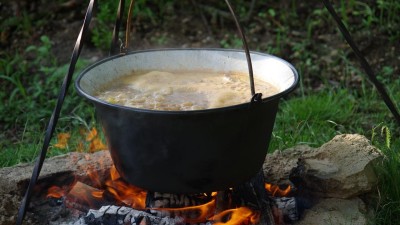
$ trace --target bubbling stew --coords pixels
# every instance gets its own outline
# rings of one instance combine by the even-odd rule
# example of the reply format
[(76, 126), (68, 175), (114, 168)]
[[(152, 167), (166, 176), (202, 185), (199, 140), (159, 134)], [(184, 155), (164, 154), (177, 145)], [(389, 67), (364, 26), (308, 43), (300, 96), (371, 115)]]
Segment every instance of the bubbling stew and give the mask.
[[(224, 107), (249, 102), (252, 96), (250, 90), (249, 78), (248, 74), (242, 73), (224, 73), (197, 71), (183, 72), (184, 71), (174, 72), (153, 71), (149, 72), (137, 72), (124, 76), (106, 84), (97, 94), (96, 97), (107, 102), (120, 105), (136, 108), (155, 110), (176, 111), (198, 110)], [(254, 80), (256, 92), (261, 92), (264, 97), (270, 96), (278, 92), (277, 88), (266, 82), (255, 78)]]

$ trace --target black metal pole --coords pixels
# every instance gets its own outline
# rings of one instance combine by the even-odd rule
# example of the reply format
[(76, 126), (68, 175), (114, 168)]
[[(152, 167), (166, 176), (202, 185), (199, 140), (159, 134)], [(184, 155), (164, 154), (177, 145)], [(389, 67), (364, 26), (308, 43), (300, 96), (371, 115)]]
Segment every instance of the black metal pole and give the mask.
[(44, 162), (47, 151), (57, 123), (64, 100), (66, 96), (69, 85), (70, 85), (75, 68), (76, 63), (78, 59), (83, 45), (83, 40), (87, 33), (88, 29), (92, 16), (93, 6), (96, 0), (91, 0), (89, 4), (83, 24), (79, 34), (72, 54), (68, 72), (65, 76), (59, 93), (57, 102), (52, 114), (50, 120), (48, 124), (42, 148), (39, 156), (36, 161), (29, 184), (24, 197), (21, 203), (18, 213), (16, 223), (17, 225), (21, 225), (25, 216), (32, 194), (34, 188), (38, 179), (40, 172)]
[(378, 91), (386, 105), (389, 109), (393, 115), (399, 126), (400, 126), (400, 116), (399, 112), (394, 103), (388, 94), (384, 86), (376, 77), (370, 65), (357, 46), (353, 40), (350, 34), (336, 12), (333, 7), (329, 0), (323, 0), (324, 5), (331, 15), (337, 24), (342, 34), (354, 52), (360, 63), (367, 75)]
[(120, 49), (118, 45), (119, 37), (119, 33), (122, 21), (125, 5), (125, 0), (120, 0), (119, 2), (116, 19), (113, 31), (111, 45), (109, 55), (111, 56), (120, 53)]

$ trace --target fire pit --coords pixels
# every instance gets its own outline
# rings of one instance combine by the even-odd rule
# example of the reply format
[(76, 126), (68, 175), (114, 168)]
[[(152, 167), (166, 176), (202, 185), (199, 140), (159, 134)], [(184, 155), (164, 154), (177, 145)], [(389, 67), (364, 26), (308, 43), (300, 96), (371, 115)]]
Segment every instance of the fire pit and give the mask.
[[(199, 218), (198, 207), (205, 207), (207, 214), (213, 210), (213, 216), (203, 218), (203, 225), (207, 222), (227, 221), (235, 215), (235, 207), (246, 212), (251, 211), (246, 218), (259, 215), (257, 223), (244, 223), (253, 225), (258, 224), (312, 224), (324, 221), (338, 221), (334, 224), (367, 224), (366, 206), (373, 210), (374, 205), (366, 205), (363, 201), (372, 203), (376, 186), (376, 176), (371, 170), (371, 166), (379, 162), (382, 154), (360, 135), (339, 135), (319, 148), (315, 149), (305, 146), (301, 146), (267, 155), (264, 166), (264, 182), (260, 176), (239, 186), (218, 193), (178, 194), (153, 192), (134, 187), (121, 179), (112, 167), (112, 162), (108, 151), (102, 151), (89, 154), (75, 152), (52, 158), (46, 161), (28, 211), (26, 224), (33, 225), (39, 224), (62, 225), (82, 225), (110, 219), (128, 220), (125, 215), (151, 219), (148, 224), (156, 224), (163, 219), (173, 225), (178, 224), (185, 218)], [(29, 173), (33, 167), (32, 163), (0, 169), (0, 183), (3, 188), (0, 190), (1, 206), (0, 224), (14, 224), (17, 205), (21, 195), (29, 181)], [(275, 222), (263, 223), (266, 216), (272, 212)], [(280, 184), (281, 190), (273, 185), (264, 185), (266, 181), (271, 184)], [(258, 202), (267, 202), (269, 207), (261, 206)], [(287, 189), (287, 184), (294, 185), (292, 190)], [(289, 192), (289, 196), (281, 197)], [(86, 217), (87, 222), (83, 223)]]
[[(51, 217), (50, 224), (59, 225), (65, 223), (71, 225), (90, 225), (105, 224), (112, 225), (127, 224), (131, 225), (146, 224), (150, 225), (209, 224), (242, 224), (255, 225), (259, 224), (268, 225), (276, 224), (271, 205), (276, 204), (285, 205), (281, 202), (292, 201), (292, 207), (296, 207), (294, 198), (280, 198), (290, 192), (290, 187), (282, 191), (277, 185), (265, 184), (262, 171), (250, 180), (238, 186), (224, 191), (216, 192), (192, 194), (182, 194), (151, 192), (134, 186), (124, 181), (119, 175), (115, 168), (108, 163), (95, 169), (88, 169), (86, 176), (80, 176), (73, 179), (73, 173), (65, 173), (62, 178), (55, 186), (50, 180), (41, 182), (41, 193), (33, 200), (35, 215), (42, 216), (49, 212)], [(86, 162), (80, 166), (87, 166), (111, 157), (105, 151), (94, 154), (87, 159), (79, 159)], [(297, 209), (289, 215), (298, 219)], [(103, 173), (106, 169), (109, 173)]]

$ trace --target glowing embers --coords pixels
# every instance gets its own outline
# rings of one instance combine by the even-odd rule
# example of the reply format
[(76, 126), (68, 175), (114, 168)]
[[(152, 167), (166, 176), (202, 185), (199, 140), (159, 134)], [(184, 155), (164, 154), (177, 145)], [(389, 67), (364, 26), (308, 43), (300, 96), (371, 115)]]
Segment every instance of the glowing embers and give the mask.
[(289, 185), (284, 189), (282, 191), (278, 185), (268, 184), (270, 183), (265, 183), (265, 188), (273, 197), (277, 196), (278, 197), (284, 197), (288, 196), (291, 190), (291, 186)]
[(64, 190), (61, 188), (57, 186), (52, 186), (48, 189), (46, 197), (49, 198), (56, 198), (54, 199), (62, 198), (66, 194), (65, 190)]
[[(211, 220), (215, 222), (214, 225), (241, 224), (256, 224), (259, 220), (259, 213), (252, 210), (246, 207), (241, 207), (239, 208), (238, 208), (226, 210), (212, 217)], [(225, 219), (228, 218), (230, 219)]]
[(146, 196), (147, 192), (144, 190), (132, 185), (125, 182), (121, 180), (120, 176), (114, 166), (110, 170), (110, 179), (105, 182), (106, 189), (113, 197), (118, 203), (137, 209), (145, 209)]

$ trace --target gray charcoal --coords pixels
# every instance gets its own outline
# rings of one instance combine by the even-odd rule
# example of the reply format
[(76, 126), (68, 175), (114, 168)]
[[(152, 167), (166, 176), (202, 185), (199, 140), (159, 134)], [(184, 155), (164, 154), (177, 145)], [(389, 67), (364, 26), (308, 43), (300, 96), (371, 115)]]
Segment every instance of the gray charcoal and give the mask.
[[(169, 217), (169, 213), (165, 211), (158, 211), (156, 213), (165, 215), (154, 215), (150, 213), (133, 209), (127, 207), (113, 206), (104, 206), (97, 210), (89, 210), (86, 216), (74, 223), (74, 225), (185, 225), (183, 217), (175, 217), (173, 218)], [(152, 213), (156, 212), (154, 209)]]
[(186, 196), (185, 195), (184, 202), (184, 206), (186, 207), (190, 206), (190, 201), (188, 197)]
[(146, 216), (142, 218), (139, 224), (140, 225), (151, 225), (151, 220)]
[(175, 201), (176, 197), (174, 196), (173, 195), (170, 199), (170, 203), (171, 207), (174, 207), (176, 204), (176, 199)]
[(194, 194), (176, 194), (152, 192), (148, 192), (146, 200), (146, 207), (151, 208), (178, 208), (183, 207), (194, 206), (204, 204), (208, 202), (212, 199), (211, 195), (198, 194), (192, 195)]
[(150, 209), (150, 213), (153, 215), (157, 216), (158, 217), (169, 217), (171, 216), (170, 212), (166, 210)]
[(155, 208), (160, 208), (164, 207), (164, 203), (163, 200), (155, 200), (152, 207)]
[(163, 194), (158, 192), (154, 192), (153, 194), (155, 199), (160, 198), (164, 197), (163, 196)]
[(79, 220), (72, 224), (75, 225), (87, 225), (87, 224), (84, 219), (85, 218), (80, 218)]
[(163, 198), (168, 199), (172, 197), (172, 195), (173, 194), (166, 193), (162, 194), (162, 196)]
[(164, 208), (168, 208), (171, 207), (169, 199), (164, 199), (163, 202)]
[(299, 214), (297, 206), (296, 198), (294, 197), (274, 197), (273, 200), (277, 208), (281, 210), (285, 221), (290, 222), (294, 222), (299, 220)]

